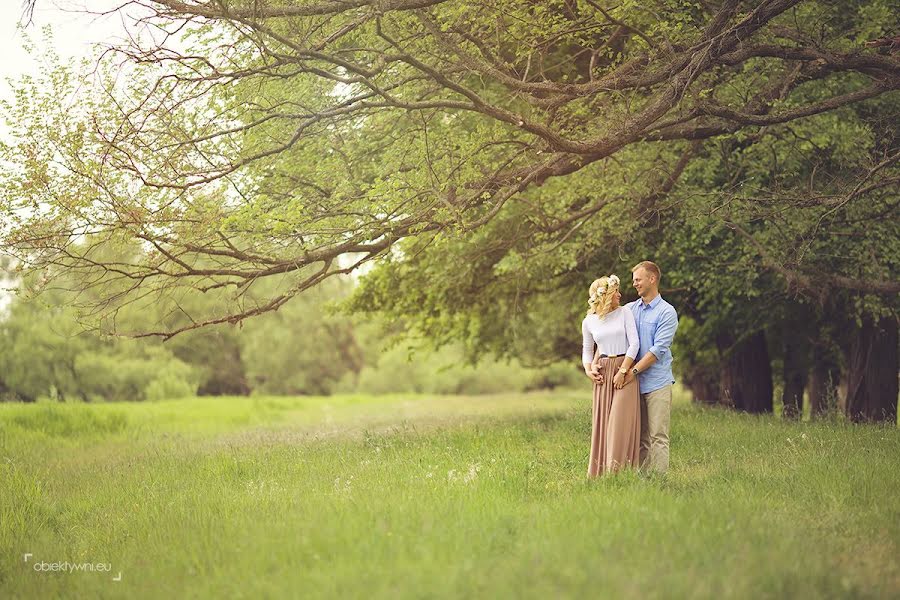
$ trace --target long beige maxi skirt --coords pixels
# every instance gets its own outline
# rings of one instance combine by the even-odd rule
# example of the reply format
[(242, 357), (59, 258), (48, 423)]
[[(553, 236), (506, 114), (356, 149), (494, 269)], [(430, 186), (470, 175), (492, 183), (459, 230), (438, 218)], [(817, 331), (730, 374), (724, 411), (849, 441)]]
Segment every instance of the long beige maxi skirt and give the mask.
[(602, 384), (593, 383), (592, 433), (588, 477), (594, 477), (603, 473), (616, 471), (624, 467), (638, 467), (640, 447), (640, 412), (639, 387), (636, 377), (621, 389), (615, 389), (613, 379), (623, 362), (625, 357), (599, 358), (600, 369), (604, 379)]

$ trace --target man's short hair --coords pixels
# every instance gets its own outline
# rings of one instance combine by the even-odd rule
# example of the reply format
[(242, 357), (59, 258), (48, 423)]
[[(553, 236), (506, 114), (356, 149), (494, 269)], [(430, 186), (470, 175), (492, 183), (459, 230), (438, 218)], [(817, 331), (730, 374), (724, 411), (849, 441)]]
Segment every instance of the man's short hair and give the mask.
[(631, 269), (632, 273), (642, 268), (646, 270), (651, 275), (655, 276), (658, 283), (661, 278), (661, 272), (658, 266), (654, 263), (650, 261), (642, 261), (636, 265)]

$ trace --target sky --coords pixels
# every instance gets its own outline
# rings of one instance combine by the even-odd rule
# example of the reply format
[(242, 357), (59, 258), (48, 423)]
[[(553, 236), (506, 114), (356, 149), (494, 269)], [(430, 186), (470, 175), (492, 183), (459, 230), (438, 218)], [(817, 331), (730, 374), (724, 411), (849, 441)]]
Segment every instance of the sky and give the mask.
[[(88, 11), (97, 12), (108, 11), (122, 4), (127, 0), (38, 0), (32, 23), (24, 30), (37, 41), (41, 39), (42, 28), (49, 26), (53, 32), (54, 46), (60, 57), (75, 60), (91, 55), (92, 45), (99, 42), (110, 42), (122, 38), (129, 26), (133, 28), (133, 22), (125, 18), (128, 13), (135, 14), (135, 8), (107, 15), (88, 14)], [(23, 33), (19, 28), (23, 12), (21, 0), (0, 0), (0, 55), (3, 59), (0, 63), (0, 91), (5, 97), (10, 92), (6, 81), (8, 77), (16, 78), (26, 73), (36, 73), (38, 69), (36, 61), (27, 54), (23, 47)]]

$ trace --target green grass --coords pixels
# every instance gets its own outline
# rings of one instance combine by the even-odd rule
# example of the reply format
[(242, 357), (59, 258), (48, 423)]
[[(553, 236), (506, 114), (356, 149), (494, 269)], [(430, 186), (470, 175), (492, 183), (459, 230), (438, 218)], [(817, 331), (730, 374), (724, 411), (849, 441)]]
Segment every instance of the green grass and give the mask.
[[(589, 435), (589, 390), (512, 396), (456, 397), (211, 398), (140, 404), (70, 405), (0, 405), (0, 598), (279, 598), (283, 597), (542, 598), (875, 598), (900, 596), (900, 433), (897, 429), (839, 424), (794, 423), (694, 407), (681, 395), (673, 411), (671, 472), (663, 481), (630, 473), (588, 481), (585, 476)], [(34, 572), (35, 562), (110, 563), (112, 572)]]

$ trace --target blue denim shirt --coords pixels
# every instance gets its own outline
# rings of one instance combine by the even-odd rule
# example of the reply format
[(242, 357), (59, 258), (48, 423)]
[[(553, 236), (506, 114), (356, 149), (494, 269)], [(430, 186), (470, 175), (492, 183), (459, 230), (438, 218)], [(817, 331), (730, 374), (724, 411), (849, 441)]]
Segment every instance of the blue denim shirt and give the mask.
[(641, 298), (626, 305), (633, 313), (637, 326), (640, 343), (640, 348), (635, 362), (639, 361), (648, 352), (653, 353), (657, 360), (652, 366), (638, 375), (640, 393), (645, 394), (675, 383), (671, 365), (673, 360), (670, 349), (678, 324), (677, 314), (673, 306), (658, 296), (646, 305)]

